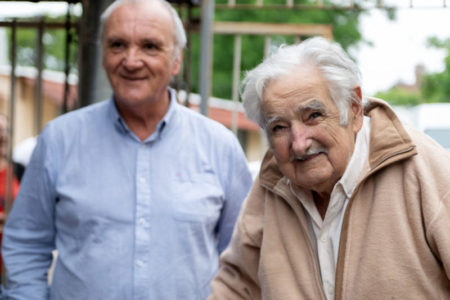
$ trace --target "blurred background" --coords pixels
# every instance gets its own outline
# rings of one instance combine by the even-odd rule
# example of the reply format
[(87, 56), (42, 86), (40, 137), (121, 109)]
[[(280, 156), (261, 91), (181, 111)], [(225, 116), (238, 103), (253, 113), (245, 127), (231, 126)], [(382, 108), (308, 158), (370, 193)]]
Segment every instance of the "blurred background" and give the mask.
[[(245, 71), (251, 69), (281, 44), (298, 42), (310, 36), (320, 35), (339, 43), (361, 67), (363, 78), (363, 94), (379, 97), (391, 103), (405, 123), (427, 133), (450, 151), (450, 30), (450, 12), (445, 0), (217, 0), (176, 0), (171, 2), (181, 15), (188, 35), (183, 71), (171, 84), (177, 91), (181, 103), (222, 123), (235, 133), (239, 139), (252, 169), (256, 175), (260, 160), (267, 148), (266, 138), (257, 125), (246, 119), (239, 96), (239, 83)], [(98, 38), (99, 15), (112, 0), (72, 1), (0, 1), (0, 112), (8, 116), (10, 137), (10, 160), (26, 166), (37, 136), (48, 121), (66, 112), (110, 97), (111, 90), (101, 67), (101, 48)]]

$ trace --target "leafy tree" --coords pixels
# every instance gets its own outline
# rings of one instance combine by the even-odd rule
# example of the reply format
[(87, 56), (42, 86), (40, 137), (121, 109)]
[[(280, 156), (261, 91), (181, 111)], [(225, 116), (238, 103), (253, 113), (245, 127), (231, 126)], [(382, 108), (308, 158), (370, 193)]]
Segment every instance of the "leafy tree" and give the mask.
[[(305, 10), (293, 9), (274, 10), (254, 8), (250, 10), (238, 9), (216, 9), (215, 16), (215, 21), (246, 22), (287, 23), (302, 24), (328, 24), (332, 25), (333, 31), (333, 39), (337, 42), (346, 50), (352, 47), (356, 47), (360, 41), (368, 42), (364, 41), (359, 30), (359, 18), (364, 12), (358, 9), (350, 10), (337, 9), (333, 10), (309, 9)], [(214, 38), (213, 68), (214, 72), (213, 74), (212, 95), (223, 98), (231, 98), (233, 59), (233, 37), (229, 35), (216, 35)], [(242, 52), (241, 71), (250, 70), (263, 60), (264, 36), (242, 36)], [(199, 36), (195, 35), (191, 46), (193, 54), (191, 65), (192, 90), (196, 92), (198, 88), (199, 68)], [(277, 36), (272, 38), (272, 44), (278, 45), (286, 43), (293, 43), (295, 38), (287, 36)], [(273, 4), (285, 4), (285, 0), (265, 0), (263, 4), (268, 4), (269, 1)], [(294, 4), (307, 4), (311, 1), (305, 0), (296, 0)], [(392, 11), (389, 11), (388, 17), (394, 18), (395, 16)], [(251, 0), (243, 0), (238, 3), (244, 1), (250, 3), (255, 2)], [(225, 2), (227, 0), (219, 0), (215, 3)]]
[[(47, 69), (59, 71), (64, 71), (65, 65), (65, 48), (66, 34), (65, 29), (51, 29), (45, 28), (42, 39), (43, 45), (43, 63), (44, 69)], [(17, 50), (16, 53), (17, 65), (26, 66), (36, 66), (37, 64), (36, 60), (37, 50), (38, 28), (18, 27), (16, 33)], [(69, 59), (70, 67), (72, 71), (76, 72), (77, 68), (77, 49), (78, 45), (77, 40), (77, 35), (73, 27), (70, 31), (73, 40), (70, 46), (70, 52), (71, 56)], [(65, 16), (53, 17), (44, 16), (42, 21), (49, 22), (65, 22)], [(42, 19), (30, 18), (20, 19), (21, 22), (40, 22)], [(7, 36), (9, 42), (11, 39), (11, 29), (7, 29)], [(9, 43), (9, 51), (11, 51), (12, 43)]]
[[(215, 9), (215, 21), (283, 23), (305, 24), (330, 24), (333, 28), (333, 38), (346, 50), (357, 46), (360, 41), (371, 43), (363, 39), (359, 30), (359, 18), (364, 12), (356, 7), (352, 10), (338, 9), (308, 9), (304, 10), (294, 9), (285, 9), (281, 10), (267, 9)], [(212, 94), (218, 97), (231, 98), (233, 58), (233, 37), (229, 35), (216, 35), (214, 39), (213, 68), (213, 87)], [(44, 36), (44, 68), (63, 71), (64, 67), (64, 55), (65, 31), (61, 29), (57, 30), (46, 29)], [(263, 58), (264, 36), (242, 36), (242, 54), (241, 71), (248, 70), (256, 66)], [(37, 30), (20, 28), (17, 35), (18, 41), (18, 49), (17, 56), (19, 65), (35, 66)], [(190, 63), (191, 90), (198, 93), (199, 83), (200, 38), (198, 33), (191, 35), (192, 39), (186, 57), (191, 57)], [(71, 44), (71, 69), (77, 71), (77, 50), (78, 44), (76, 40)], [(275, 45), (294, 42), (294, 38), (287, 36), (274, 36), (271, 43)], [(285, 0), (264, 0), (264, 4), (285, 4)], [(45, 21), (57, 21), (64, 22), (65, 16), (54, 18), (46, 16)], [(311, 0), (295, 0), (295, 4), (309, 4)], [(199, 17), (201, 8), (195, 8), (192, 15)], [(254, 0), (239, 0), (239, 3), (254, 3)], [(388, 17), (394, 18), (393, 12), (388, 10)], [(76, 32), (72, 29), (72, 36), (77, 39)], [(228, 0), (215, 0), (219, 3), (224, 3)], [(324, 1), (326, 5), (330, 1)]]
[(445, 102), (450, 102), (450, 38), (441, 40), (435, 37), (430, 37), (428, 40), (428, 46), (440, 49), (444, 49), (447, 51), (447, 55), (443, 62), (445, 66), (443, 72), (425, 74), (421, 81), (420, 91), (413, 91), (397, 86), (382, 92), (378, 92), (375, 96), (383, 99), (394, 105), (418, 105), (422, 103)]
[(399, 87), (395, 87), (385, 91), (376, 93), (375, 96), (384, 100), (388, 102), (392, 105), (412, 106), (417, 105), (421, 103), (421, 95), (420, 91), (412, 91)]
[(450, 102), (450, 37), (444, 40), (440, 40), (436, 37), (432, 37), (428, 39), (429, 46), (434, 47), (440, 49), (446, 49), (447, 55), (444, 61), (445, 66), (443, 72), (434, 73), (425, 75), (422, 86), (422, 92), (425, 99), (429, 102)]

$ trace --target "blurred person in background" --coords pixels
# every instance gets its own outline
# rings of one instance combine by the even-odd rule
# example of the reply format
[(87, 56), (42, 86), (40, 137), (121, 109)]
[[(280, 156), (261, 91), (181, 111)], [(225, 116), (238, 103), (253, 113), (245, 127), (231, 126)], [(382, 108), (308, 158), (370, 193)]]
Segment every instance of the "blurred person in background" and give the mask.
[[(12, 201), (16, 197), (19, 190), (19, 180), (15, 171), (18, 169), (14, 166), (17, 164), (11, 164), (8, 157), (9, 153), (9, 140), (10, 142), (9, 133), (9, 120), (6, 115), (0, 112), (0, 247), (1, 245), (3, 229), (5, 218), (5, 212), (4, 210), (7, 205), (6, 201)], [(2, 264), (1, 255), (0, 256), (0, 269), (2, 268)], [(10, 205), (12, 203), (7, 203)]]

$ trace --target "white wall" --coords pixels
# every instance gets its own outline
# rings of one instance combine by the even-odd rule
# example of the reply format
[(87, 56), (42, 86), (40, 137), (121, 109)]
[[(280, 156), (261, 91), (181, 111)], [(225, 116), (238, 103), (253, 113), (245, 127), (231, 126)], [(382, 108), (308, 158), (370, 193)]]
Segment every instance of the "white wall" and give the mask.
[(394, 107), (394, 110), (402, 121), (410, 126), (428, 134), (438, 142), (450, 151), (450, 103), (431, 103), (429, 104), (423, 104), (412, 107)]
[(6, 33), (6, 29), (4, 27), (0, 27), (0, 65), (7, 65), (8, 63), (8, 57), (9, 53), (8, 48), (8, 42)]

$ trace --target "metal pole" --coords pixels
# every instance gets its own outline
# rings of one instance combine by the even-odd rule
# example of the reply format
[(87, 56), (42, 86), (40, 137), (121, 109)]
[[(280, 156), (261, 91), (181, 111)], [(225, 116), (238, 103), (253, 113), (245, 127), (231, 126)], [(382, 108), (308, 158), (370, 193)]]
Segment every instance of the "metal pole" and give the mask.
[(208, 100), (210, 96), (211, 92), (212, 72), (211, 64), (212, 60), (212, 26), (214, 18), (214, 0), (203, 0), (201, 10), (202, 10), (202, 14), (201, 31), (200, 29), (201, 37), (200, 62), (200, 72), (199, 76), (200, 82), (200, 91), (201, 101), (200, 110), (203, 115), (208, 116)]
[(241, 66), (241, 57), (242, 39), (240, 35), (235, 35), (234, 42), (233, 68), (233, 79), (232, 94), (233, 106), (234, 108), (232, 112), (232, 120), (231, 125), (233, 133), (237, 136), (238, 132), (238, 118), (239, 96), (239, 86)]
[(35, 133), (37, 136), (40, 132), (42, 127), (42, 86), (43, 82), (42, 81), (43, 59), (43, 45), (44, 23), (44, 19), (42, 16), (39, 23), (37, 39), (37, 44), (36, 63), (37, 73), (35, 85), (35, 101), (36, 105), (35, 114)]
[(70, 19), (71, 15), (70, 12), (72, 4), (68, 4), (66, 16), (65, 29), (66, 36), (65, 45), (65, 78), (64, 91), (63, 98), (62, 113), (66, 113), (68, 111), (68, 107), (69, 87), (70, 65), (70, 47), (72, 40), (72, 35), (70, 31), (71, 29)]
[(269, 56), (271, 53), (271, 37), (269, 36), (265, 36), (264, 51), (264, 58), (270, 57)]
[(185, 81), (186, 82), (185, 87), (186, 97), (184, 101), (184, 105), (188, 107), (189, 107), (190, 103), (189, 104), (189, 99), (191, 91), (191, 50), (192, 28), (192, 6), (188, 4), (187, 17), (186, 27), (187, 41), (184, 58), (184, 69), (183, 69)]
[(79, 49), (79, 65), (78, 88), (78, 101), (80, 106), (85, 106), (95, 102), (103, 100), (111, 96), (112, 91), (106, 75), (102, 67), (102, 48), (99, 33), (100, 18), (102, 11), (114, 0), (98, 0), (96, 1), (82, 0), (83, 12), (80, 26), (81, 30), (79, 37), (80, 42)]

